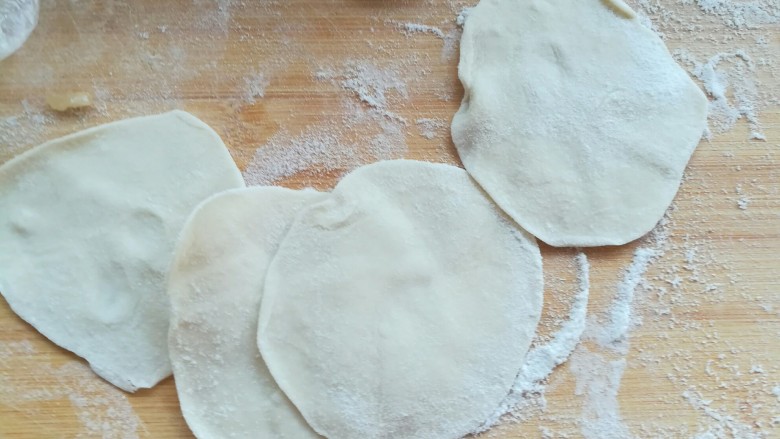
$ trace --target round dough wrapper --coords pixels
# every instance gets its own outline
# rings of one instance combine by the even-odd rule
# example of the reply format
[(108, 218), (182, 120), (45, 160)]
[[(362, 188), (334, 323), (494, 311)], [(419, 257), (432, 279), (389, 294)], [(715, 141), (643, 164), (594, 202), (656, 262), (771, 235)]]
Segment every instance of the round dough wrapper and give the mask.
[(492, 414), (506, 396), (522, 364), (540, 316), (543, 288), (541, 255), (535, 241), (505, 216), (481, 191), (464, 170), (446, 165), (409, 161), (386, 161), (360, 168), (344, 178), (325, 201), (301, 211), (268, 270), (258, 329), (258, 345), (273, 377), (315, 430), (330, 438), (456, 438), (475, 430)]
[(172, 305), (169, 347), (180, 404), (187, 423), (198, 438), (261, 438), (298, 439), (319, 437), (306, 423), (297, 410), (276, 385), (258, 351), (256, 340), (258, 316), (267, 266), (298, 211), (305, 206), (323, 200), (327, 195), (313, 191), (296, 191), (273, 187), (234, 190), (215, 195), (200, 206), (184, 227), (169, 276), (169, 293)]
[(86, 359), (97, 374), (126, 391), (151, 387), (171, 373), (166, 339), (169, 307), (164, 283), (179, 231), (194, 207), (214, 193), (244, 185), (242, 177), (218, 135), (200, 120), (184, 112), (176, 111), (165, 114), (131, 119), (100, 126), (40, 145), (5, 163), (0, 170), (0, 290), (14, 312), (55, 343)]
[(0, 0), (0, 62), (18, 50), (26, 41), (37, 25), (39, 13), (39, 0)]
[(548, 244), (556, 246), (586, 246), (621, 245), (645, 235), (660, 220), (676, 194), (686, 165), (706, 128), (707, 98), (673, 59), (660, 39), (638, 21), (631, 9), (619, 0), (484, 0), (468, 13), (461, 42), (459, 74), (466, 95), (452, 123), (453, 139), (466, 169), (502, 208), (524, 228)]

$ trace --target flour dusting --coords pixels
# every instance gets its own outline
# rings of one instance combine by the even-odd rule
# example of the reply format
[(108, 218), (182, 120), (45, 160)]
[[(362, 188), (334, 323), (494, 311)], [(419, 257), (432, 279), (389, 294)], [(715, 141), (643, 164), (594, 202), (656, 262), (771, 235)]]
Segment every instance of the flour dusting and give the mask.
[(617, 396), (620, 388), (620, 384), (626, 365), (625, 357), (611, 360), (604, 356), (590, 351), (586, 348), (580, 348), (573, 354), (570, 367), (576, 379), (575, 395), (584, 397), (583, 405), (581, 434), (588, 439), (628, 439), (633, 437), (621, 417)]
[(577, 267), (578, 288), (573, 300), (567, 319), (547, 343), (532, 347), (527, 354), (523, 365), (511, 389), (509, 394), (496, 411), (475, 433), (482, 433), (494, 426), (505, 417), (523, 420), (523, 411), (532, 399), (543, 397), (545, 389), (543, 383), (557, 367), (566, 361), (578, 345), (586, 325), (586, 318), (588, 302), (590, 291), (590, 266), (587, 257), (584, 253), (578, 253), (575, 259)]
[[(758, 97), (757, 87), (752, 78), (756, 74), (754, 62), (744, 51), (738, 50), (732, 53), (719, 53), (713, 56), (705, 62), (699, 62), (696, 57), (683, 50), (678, 50), (676, 54), (678, 58), (691, 67), (691, 74), (702, 82), (705, 91), (711, 97), (710, 106), (710, 123), (718, 133), (723, 133), (733, 128), (737, 121), (743, 118), (749, 123), (751, 139), (765, 140), (758, 117), (758, 109), (756, 105)], [(729, 93), (733, 93), (733, 98), (729, 98)]]
[(403, 30), (406, 35), (409, 36), (416, 33), (430, 34), (442, 39), (445, 39), (445, 34), (440, 28), (433, 26), (422, 24), (406, 22), (407, 23), (395, 23), (397, 27)]
[(778, 23), (780, 17), (778, 3), (772, 0), (752, 0), (744, 1), (722, 0), (695, 0), (696, 4), (705, 12), (717, 16), (728, 26), (735, 29), (754, 28), (760, 25)]
[(408, 97), (406, 84), (401, 78), (400, 72), (395, 69), (378, 67), (374, 64), (364, 61), (348, 61), (343, 69), (339, 74), (332, 71), (321, 71), (317, 73), (317, 79), (328, 79), (336, 82), (346, 90), (351, 91), (364, 103), (388, 117), (406, 123), (401, 117), (387, 110), (389, 93), (394, 92), (404, 99)]
[(670, 1), (635, 0), (640, 14), (667, 43), (675, 56), (701, 84), (710, 98), (710, 126), (715, 135), (731, 130), (739, 119), (747, 120), (750, 130), (747, 138), (755, 140), (765, 140), (759, 116), (762, 111), (778, 104), (780, 95), (780, 84), (776, 79), (779, 74), (777, 62), (777, 45), (769, 43), (772, 39), (771, 25), (778, 23), (780, 16), (780, 3), (774, 0), (700, 0), (675, 2)]
[(265, 91), (271, 81), (262, 73), (252, 73), (244, 79), (245, 83), (244, 91), (242, 96), (245, 103), (256, 104), (257, 99), (265, 97)]
[(257, 185), (269, 185), (308, 169), (315, 169), (317, 173), (325, 173), (335, 171), (341, 171), (354, 168), (361, 162), (357, 150), (351, 145), (346, 145), (341, 142), (338, 134), (323, 126), (317, 126), (297, 136), (292, 135), (286, 131), (282, 131), (274, 136), (263, 146), (257, 150), (250, 164), (243, 174), (248, 184)]
[(588, 329), (587, 336), (597, 341), (600, 346), (614, 350), (625, 355), (628, 349), (627, 340), (631, 326), (631, 319), (633, 314), (635, 293), (640, 284), (644, 280), (644, 276), (649, 266), (658, 256), (658, 249), (646, 247), (640, 247), (635, 250), (632, 262), (625, 271), (622, 280), (618, 285), (616, 294), (608, 310), (604, 323), (592, 322)]
[[(406, 120), (389, 109), (396, 99), (404, 100), (408, 98), (407, 88), (397, 69), (379, 66), (363, 61), (348, 60), (339, 68), (321, 68), (313, 75), (316, 80), (330, 83), (346, 92), (338, 112), (341, 116), (328, 116), (320, 123), (309, 127), (302, 133), (295, 135), (283, 130), (276, 134), (264, 145), (258, 148), (244, 173), (245, 180), (251, 185), (270, 185), (301, 173), (308, 173), (305, 184), (329, 174), (340, 176), (359, 166), (381, 160), (400, 158), (407, 152), (405, 137)], [(357, 139), (355, 133), (362, 133)]]
[(429, 118), (420, 118), (415, 121), (418, 127), (421, 136), (429, 140), (431, 140), (437, 137), (441, 136), (443, 130), (445, 130), (448, 126), (447, 122), (443, 120), (439, 119)]
[[(24, 340), (19, 342), (0, 342), (0, 371), (0, 404), (14, 408), (19, 415), (35, 420), (37, 416), (37, 406), (45, 402), (58, 402), (67, 401), (72, 407), (81, 426), (81, 431), (77, 437), (84, 437), (110, 439), (136, 439), (144, 427), (124, 394), (113, 386), (96, 377), (89, 367), (79, 361), (70, 361), (61, 366), (55, 366), (51, 364), (22, 360), (36, 355), (37, 351), (29, 341)], [(39, 434), (46, 434), (50, 437), (60, 436), (60, 432), (43, 430)], [(8, 373), (16, 367), (24, 367), (24, 373), (17, 375)], [(43, 428), (47, 424), (37, 424)]]
[(642, 240), (647, 244), (636, 248), (632, 261), (624, 271), (622, 279), (617, 285), (615, 295), (605, 314), (600, 319), (590, 318), (584, 332), (584, 338), (594, 341), (605, 353), (595, 352), (585, 346), (579, 346), (572, 356), (570, 367), (576, 379), (575, 395), (583, 396), (581, 432), (586, 439), (616, 439), (633, 437), (622, 419), (617, 398), (622, 378), (627, 365), (626, 357), (629, 347), (629, 335), (636, 305), (635, 300), (636, 291), (644, 281), (644, 277), (651, 263), (663, 254), (668, 237), (666, 229), (668, 220), (664, 219), (649, 236)]

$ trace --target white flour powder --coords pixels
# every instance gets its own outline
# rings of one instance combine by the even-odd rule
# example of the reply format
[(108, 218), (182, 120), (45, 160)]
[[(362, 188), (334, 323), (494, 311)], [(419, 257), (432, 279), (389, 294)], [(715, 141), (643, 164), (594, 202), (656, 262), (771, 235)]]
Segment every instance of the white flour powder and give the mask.
[(522, 410), (529, 399), (543, 397), (545, 389), (543, 383), (553, 371), (557, 367), (566, 361), (578, 345), (586, 325), (586, 318), (590, 288), (590, 266), (587, 257), (584, 253), (579, 253), (576, 258), (578, 285), (567, 319), (555, 333), (548, 342), (532, 347), (526, 356), (524, 363), (508, 396), (494, 414), (474, 433), (480, 433), (486, 431), (498, 423), (504, 417), (522, 420)]
[[(0, 342), (0, 404), (14, 408), (14, 412), (21, 416), (29, 418), (32, 423), (36, 423), (40, 403), (65, 401), (70, 404), (81, 426), (75, 437), (113, 439), (135, 439), (143, 429), (143, 425), (122, 391), (96, 377), (89, 367), (79, 361), (70, 361), (61, 366), (57, 366), (32, 360), (38, 352), (28, 340), (18, 342)], [(59, 428), (40, 423), (39, 437), (61, 437), (62, 433)], [(23, 374), (10, 374), (18, 368), (23, 369)]]

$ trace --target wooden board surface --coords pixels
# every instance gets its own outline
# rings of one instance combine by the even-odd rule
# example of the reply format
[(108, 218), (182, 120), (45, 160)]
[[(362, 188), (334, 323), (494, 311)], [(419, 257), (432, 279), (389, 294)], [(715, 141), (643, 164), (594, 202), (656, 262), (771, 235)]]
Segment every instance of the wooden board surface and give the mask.
[[(42, 141), (111, 120), (179, 108), (192, 112), (219, 131), (248, 179), (264, 183), (270, 176), (284, 186), (330, 188), (347, 169), (382, 158), (403, 157), (459, 164), (447, 128), (463, 94), (457, 79), (457, 12), (474, 1), (183, 1), (43, 1), (40, 25), (24, 49), (0, 64), (0, 163)], [(779, 396), (771, 393), (780, 383), (780, 293), (777, 286), (780, 248), (780, 110), (777, 99), (778, 24), (770, 21), (743, 27), (734, 14), (704, 10), (686, 2), (666, 0), (645, 4), (644, 9), (688, 70), (706, 73), (707, 60), (716, 72), (745, 77), (742, 82), (732, 79), (724, 101), (759, 121), (766, 141), (752, 140), (745, 116), (726, 132), (716, 132), (729, 122), (713, 118), (714, 136), (697, 149), (664, 231), (669, 236), (635, 292), (634, 323), (625, 350), (606, 350), (587, 340), (550, 378), (543, 398), (529, 398), (529, 406), (489, 433), (498, 437), (691, 437), (707, 431), (715, 436), (780, 437)], [(77, 357), (51, 344), (0, 302), (0, 438), (150, 437), (155, 438), (191, 438), (180, 412), (172, 378), (151, 389), (128, 396), (99, 380)], [(543, 247), (547, 284), (541, 341), (559, 326), (576, 288), (574, 250)], [(608, 310), (636, 247), (654, 245), (644, 241), (618, 248), (585, 250), (592, 266), (590, 314), (596, 320)], [(95, 95), (94, 108), (60, 115), (45, 108), (47, 93), (84, 90)], [(254, 156), (259, 147), (268, 153)]]

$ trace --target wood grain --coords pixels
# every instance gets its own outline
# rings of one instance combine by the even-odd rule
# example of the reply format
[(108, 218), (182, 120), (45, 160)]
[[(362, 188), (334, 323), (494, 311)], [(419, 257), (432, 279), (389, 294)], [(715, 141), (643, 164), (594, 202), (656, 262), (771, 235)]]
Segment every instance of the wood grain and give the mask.
[[(129, 2), (98, 0), (73, 2), (43, 1), (40, 25), (22, 51), (0, 64), (0, 163), (47, 139), (120, 118), (180, 108), (192, 112), (220, 132), (242, 170), (248, 166), (256, 149), (275, 139), (290, 139), (302, 133), (340, 129), (339, 142), (359, 144), (377, 133), (377, 119), (353, 126), (345, 126), (346, 104), (366, 106), (336, 80), (317, 80), (317, 71), (343, 72), (353, 62), (400, 75), (406, 90), (386, 90), (388, 110), (407, 122), (401, 126), (406, 157), (459, 164), (446, 127), (431, 139), (421, 136), (415, 121), (423, 117), (449, 122), (463, 94), (457, 79), (457, 52), (446, 49), (458, 38), (453, 18), (468, 1), (372, 1), (368, 0), (259, 2), (152, 0)], [(702, 143), (695, 153), (670, 217), (668, 250), (646, 273), (647, 287), (638, 292), (636, 312), (642, 323), (631, 331), (625, 371), (616, 400), (623, 420), (635, 437), (686, 437), (723, 423), (713, 419), (713, 410), (770, 437), (780, 437), (771, 420), (778, 415), (777, 399), (770, 390), (780, 382), (780, 294), (777, 286), (780, 245), (780, 189), (779, 170), (780, 109), (774, 104), (759, 114), (767, 142), (749, 141), (746, 123)], [(104, 415), (125, 398), (142, 424), (135, 433), (148, 438), (192, 438), (180, 414), (172, 377), (153, 389), (125, 396), (85, 370), (72, 367), (84, 361), (50, 343), (0, 301), (0, 438), (134, 437), (123, 416)], [(489, 433), (500, 438), (541, 437), (546, 430), (554, 437), (580, 437), (589, 424), (587, 389), (578, 391), (577, 379), (569, 364), (555, 370), (546, 389), (546, 409), (528, 408), (522, 422), (506, 422)], [(553, 331), (566, 311), (575, 288), (574, 250), (543, 247), (547, 286), (542, 335)], [(638, 242), (624, 247), (585, 250), (592, 264), (590, 313), (597, 317), (607, 309)], [(44, 106), (47, 93), (70, 91), (88, 91), (96, 97), (94, 109), (58, 115)], [(347, 169), (305, 169), (278, 182), (284, 186), (330, 188)], [(430, 33), (405, 34), (396, 23), (419, 23), (440, 27), (447, 36), (444, 40)], [(261, 73), (270, 81), (263, 97), (247, 98), (247, 81)], [(97, 409), (80, 406), (79, 394), (112, 395), (112, 403)], [(625, 356), (584, 344), (607, 361), (620, 362)], [(720, 30), (704, 19), (696, 35), (720, 36)], [(779, 48), (777, 24), (763, 25), (773, 48)], [(685, 391), (700, 392), (711, 411), (684, 398)], [(691, 36), (690, 46), (706, 51), (709, 40)], [(750, 200), (747, 210), (738, 209), (738, 186)], [(685, 37), (670, 35), (670, 48), (687, 47)], [(87, 418), (100, 412), (102, 426)], [(763, 84), (777, 84), (777, 78), (766, 77)], [(670, 285), (678, 275), (680, 286)]]

